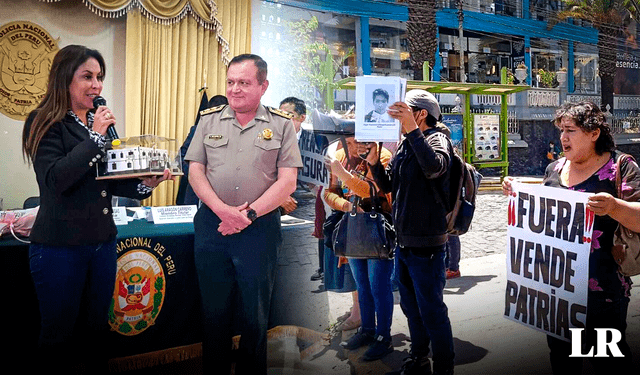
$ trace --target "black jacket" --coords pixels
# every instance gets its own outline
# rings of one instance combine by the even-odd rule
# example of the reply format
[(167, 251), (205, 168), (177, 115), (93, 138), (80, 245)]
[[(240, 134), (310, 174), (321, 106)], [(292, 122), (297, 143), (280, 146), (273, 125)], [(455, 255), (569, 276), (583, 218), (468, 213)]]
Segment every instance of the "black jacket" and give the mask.
[(433, 195), (438, 192), (446, 203), (449, 198), (449, 185), (450, 169), (453, 152), (452, 146), (446, 135), (434, 128), (429, 128), (424, 135), (418, 128), (407, 134), (398, 149), (396, 154), (385, 170), (380, 162), (372, 167), (372, 172), (377, 183), (381, 190), (392, 193), (392, 210), (393, 220), (397, 235), (398, 245), (405, 247), (426, 247), (442, 245), (447, 241), (446, 228), (446, 210)]
[[(60, 246), (91, 245), (114, 239), (117, 233), (113, 219), (111, 201), (112, 195), (143, 199), (150, 195), (140, 195), (137, 190), (140, 179), (112, 180), (96, 180), (96, 163), (105, 157), (105, 153), (90, 137), (86, 128), (76, 122), (72, 116), (68, 115), (61, 121), (53, 124), (41, 140), (34, 159), (34, 168), (40, 192), (40, 207), (30, 235), (30, 240), (35, 243)], [(29, 115), (25, 125), (28, 131), (35, 116), (35, 111)]]

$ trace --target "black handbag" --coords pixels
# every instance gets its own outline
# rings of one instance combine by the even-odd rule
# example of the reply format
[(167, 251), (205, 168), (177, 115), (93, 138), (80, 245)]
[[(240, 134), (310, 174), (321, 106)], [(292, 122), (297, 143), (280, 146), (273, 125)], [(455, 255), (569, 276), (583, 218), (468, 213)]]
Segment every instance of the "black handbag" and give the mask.
[(391, 222), (390, 216), (382, 211), (379, 197), (373, 183), (369, 182), (372, 204), (372, 210), (369, 212), (359, 213), (356, 211), (358, 206), (357, 202), (354, 203), (351, 212), (346, 213), (337, 224), (332, 237), (333, 249), (336, 256), (343, 256), (348, 258), (363, 259), (392, 259), (395, 247), (395, 231)]

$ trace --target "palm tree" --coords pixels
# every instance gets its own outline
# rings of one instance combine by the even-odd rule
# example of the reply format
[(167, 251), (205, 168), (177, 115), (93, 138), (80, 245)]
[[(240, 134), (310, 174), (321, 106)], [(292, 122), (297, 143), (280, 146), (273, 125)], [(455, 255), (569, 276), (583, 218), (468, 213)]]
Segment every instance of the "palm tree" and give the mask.
[(586, 20), (592, 24), (594, 28), (598, 30), (598, 62), (599, 66), (598, 73), (601, 79), (601, 106), (604, 111), (608, 104), (613, 110), (613, 87), (616, 70), (616, 52), (618, 45), (618, 41), (622, 34), (623, 17), (631, 11), (631, 5), (638, 3), (633, 0), (563, 0), (565, 9), (561, 11), (548, 23), (551, 29), (557, 22), (571, 18)]
[[(435, 16), (436, 8), (436, 0), (407, 0), (408, 5), (409, 17), (407, 24), (407, 35), (409, 43), (409, 47), (411, 63), (414, 71), (414, 80), (422, 80), (423, 76), (422, 65), (427, 60), (432, 68), (435, 61), (437, 46), (437, 28)], [(429, 77), (424, 78), (429, 79)]]
[(636, 21), (640, 20), (640, 2), (637, 0), (623, 0), (623, 5), (629, 12), (632, 18), (636, 20)]

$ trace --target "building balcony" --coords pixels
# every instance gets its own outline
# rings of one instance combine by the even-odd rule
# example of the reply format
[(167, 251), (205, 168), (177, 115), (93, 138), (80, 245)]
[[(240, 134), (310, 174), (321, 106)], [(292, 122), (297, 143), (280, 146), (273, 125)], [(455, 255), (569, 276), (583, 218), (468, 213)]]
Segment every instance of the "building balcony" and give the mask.
[[(473, 0), (463, 0), (463, 10), (467, 11), (508, 16), (520, 18), (522, 17), (522, 2), (513, 0), (501, 1)], [(458, 9), (458, 4), (457, 0), (438, 0), (436, 4), (438, 10), (446, 8), (454, 9)]]

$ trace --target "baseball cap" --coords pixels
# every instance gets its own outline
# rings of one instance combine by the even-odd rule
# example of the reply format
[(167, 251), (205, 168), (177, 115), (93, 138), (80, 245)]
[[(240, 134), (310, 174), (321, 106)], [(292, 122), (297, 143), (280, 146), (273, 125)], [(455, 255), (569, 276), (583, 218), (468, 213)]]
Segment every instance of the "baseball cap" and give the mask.
[(418, 89), (413, 89), (406, 93), (405, 98), (405, 103), (412, 107), (416, 107), (427, 110), (429, 114), (433, 116), (435, 119), (439, 120), (441, 115), (440, 107), (437, 100), (434, 95), (424, 90)]

